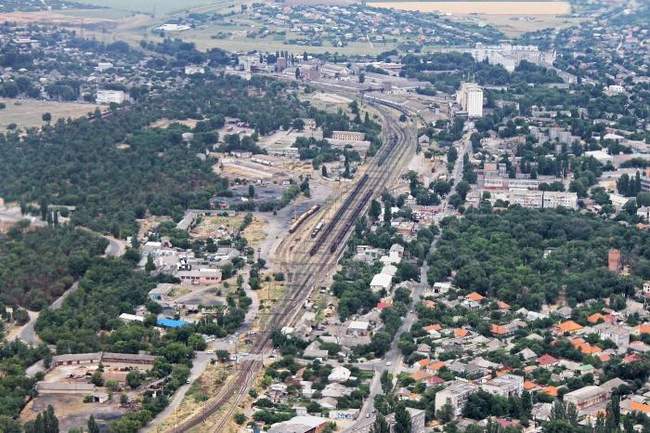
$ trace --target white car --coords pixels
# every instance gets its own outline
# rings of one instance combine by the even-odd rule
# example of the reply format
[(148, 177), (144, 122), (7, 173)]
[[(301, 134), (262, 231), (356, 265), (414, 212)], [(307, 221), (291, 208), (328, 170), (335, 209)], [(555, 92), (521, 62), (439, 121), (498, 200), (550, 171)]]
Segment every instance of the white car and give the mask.
[(392, 363), (391, 361), (387, 361), (385, 365), (389, 367), (390, 365), (391, 367)]

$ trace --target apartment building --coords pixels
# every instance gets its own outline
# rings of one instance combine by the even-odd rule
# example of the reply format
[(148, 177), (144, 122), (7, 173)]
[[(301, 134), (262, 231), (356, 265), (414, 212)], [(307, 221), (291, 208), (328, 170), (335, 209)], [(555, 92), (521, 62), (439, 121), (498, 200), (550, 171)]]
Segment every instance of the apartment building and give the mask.
[(454, 416), (460, 416), (470, 395), (478, 391), (479, 387), (475, 384), (463, 381), (456, 381), (446, 388), (436, 393), (435, 400), (435, 411), (438, 412), (444, 405), (449, 404), (452, 408)]

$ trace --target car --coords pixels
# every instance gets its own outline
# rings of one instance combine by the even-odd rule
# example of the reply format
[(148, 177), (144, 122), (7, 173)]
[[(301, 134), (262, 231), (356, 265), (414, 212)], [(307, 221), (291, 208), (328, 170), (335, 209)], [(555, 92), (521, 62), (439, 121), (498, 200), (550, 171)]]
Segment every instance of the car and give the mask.
[(370, 418), (370, 413), (368, 413), (367, 415), (366, 413), (366, 418)]
[(392, 364), (392, 362), (391, 361), (387, 361), (385, 365), (387, 366), (391, 366)]

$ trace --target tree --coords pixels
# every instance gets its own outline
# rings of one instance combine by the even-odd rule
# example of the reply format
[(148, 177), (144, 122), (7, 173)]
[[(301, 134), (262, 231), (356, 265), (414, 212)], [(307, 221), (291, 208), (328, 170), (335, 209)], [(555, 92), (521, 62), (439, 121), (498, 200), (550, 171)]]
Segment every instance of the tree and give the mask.
[(99, 368), (94, 371), (91, 377), (91, 383), (95, 385), (96, 386), (103, 386), (104, 382), (102, 372)]
[(328, 173), (327, 168), (325, 164), (324, 163), (321, 167), (321, 174), (322, 176), (327, 178), (328, 177)]
[(372, 426), (371, 425), (370, 433), (390, 433), (390, 428), (384, 416), (380, 413), (378, 413)]
[(391, 391), (393, 387), (392, 376), (387, 370), (384, 370), (381, 375), (380, 380), (381, 380), (382, 390), (387, 394)]
[(254, 185), (250, 184), (249, 183), (248, 190), (248, 195), (250, 198), (254, 198), (255, 196), (255, 189)]
[(126, 381), (127, 385), (133, 389), (135, 389), (139, 387), (142, 383), (143, 379), (141, 374), (137, 371), (133, 370), (128, 373), (126, 377)]
[(150, 253), (147, 257), (147, 260), (145, 266), (145, 271), (148, 273), (150, 273), (156, 269), (156, 266), (154, 262), (153, 257)]
[(237, 413), (234, 417), (235, 422), (239, 425), (243, 425), (246, 421), (246, 419), (247, 419), (245, 415), (241, 413)]
[(373, 199), (371, 202), (369, 213), (369, 216), (375, 221), (378, 219), (381, 214), (381, 205), (377, 200)]
[(364, 83), (365, 81), (365, 75), (364, 73), (360, 73), (358, 77), (359, 84), (360, 83)]
[(52, 115), (48, 112), (47, 112), (42, 115), (42, 120), (49, 126), (52, 119)]
[(411, 433), (411, 418), (404, 404), (401, 403), (396, 406), (395, 413), (395, 422), (394, 433)]
[(452, 420), (454, 416), (454, 411), (452, 406), (448, 400), (435, 414), (436, 418), (443, 423), (446, 423)]

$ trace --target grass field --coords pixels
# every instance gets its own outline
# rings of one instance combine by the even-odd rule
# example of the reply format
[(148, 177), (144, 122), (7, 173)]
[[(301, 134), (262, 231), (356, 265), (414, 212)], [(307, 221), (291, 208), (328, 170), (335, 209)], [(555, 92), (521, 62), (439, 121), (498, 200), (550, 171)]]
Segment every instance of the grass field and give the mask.
[(77, 118), (94, 111), (96, 106), (92, 104), (42, 101), (32, 100), (0, 99), (0, 102), (5, 103), (7, 108), (0, 110), (0, 130), (6, 130), (7, 126), (11, 124), (15, 124), (20, 128), (38, 127), (43, 126), (42, 115), (47, 112), (52, 114), (52, 124), (59, 118)]

